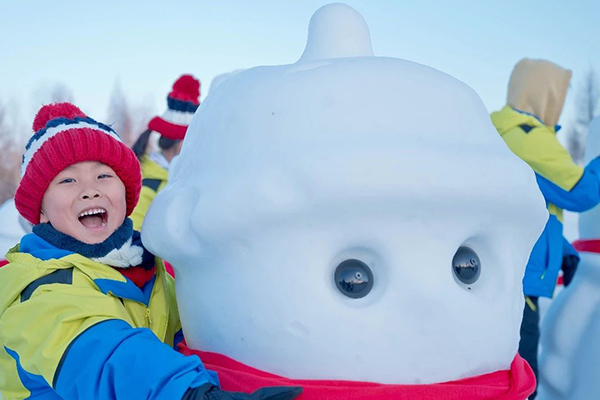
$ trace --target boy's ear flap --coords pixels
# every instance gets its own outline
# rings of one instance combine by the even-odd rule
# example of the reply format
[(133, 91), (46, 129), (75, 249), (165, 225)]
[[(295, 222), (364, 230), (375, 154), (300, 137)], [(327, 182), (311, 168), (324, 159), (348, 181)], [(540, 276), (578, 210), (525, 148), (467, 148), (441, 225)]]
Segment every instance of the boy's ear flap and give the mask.
[(43, 211), (43, 210), (40, 209), (40, 223), (45, 223), (49, 222), (49, 220), (45, 215)]

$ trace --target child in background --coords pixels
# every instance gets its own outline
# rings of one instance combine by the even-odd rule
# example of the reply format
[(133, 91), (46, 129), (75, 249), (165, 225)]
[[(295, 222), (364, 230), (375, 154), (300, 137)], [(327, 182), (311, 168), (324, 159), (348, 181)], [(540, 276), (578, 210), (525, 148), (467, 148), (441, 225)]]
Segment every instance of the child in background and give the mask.
[[(192, 117), (199, 106), (200, 88), (200, 81), (191, 75), (182, 75), (175, 82), (171, 91), (167, 97), (167, 109), (162, 116), (156, 116), (149, 122), (147, 130), (140, 135), (133, 147), (134, 152), (140, 161), (142, 169), (143, 178), (140, 199), (131, 216), (135, 230), (141, 230), (142, 223), (152, 201), (158, 192), (166, 186), (168, 177), (168, 170), (172, 160), (180, 153), (183, 140)], [(160, 134), (158, 145), (161, 151), (147, 153), (147, 148), (150, 136), (153, 131)]]
[(186, 357), (173, 349), (183, 337), (174, 295), (173, 280), (165, 271), (163, 262), (145, 250), (129, 216), (136, 205), (141, 187), (140, 166), (133, 152), (123, 144), (111, 128), (88, 117), (72, 104), (62, 103), (42, 107), (33, 123), (34, 134), (26, 146), (15, 203), (20, 214), (34, 225), (32, 233), (26, 235), (7, 255), (9, 263), (0, 269), (0, 389), (3, 399), (174, 399), (197, 400), (258, 399), (281, 400), (293, 399), (301, 392), (300, 388), (265, 388), (250, 394), (220, 391), (216, 374), (205, 369), (199, 357)]
[[(538, 297), (552, 298), (559, 273), (562, 268), (566, 287), (575, 273), (579, 259), (578, 254), (563, 236), (563, 209), (576, 212), (582, 212), (596, 206), (600, 201), (600, 157), (593, 160), (584, 168), (576, 164), (557, 138), (558, 122), (561, 115), (572, 75), (571, 71), (549, 61), (524, 58), (515, 65), (509, 80), (506, 106), (500, 110), (491, 114), (492, 122), (511, 151), (529, 165), (535, 173), (538, 186), (546, 201), (549, 217), (545, 228), (532, 250), (524, 275), (523, 288), (526, 301), (520, 333), (519, 354), (528, 361), (537, 377), (538, 344), (540, 335), (540, 318), (538, 304)], [(533, 399), (537, 396), (535, 391), (529, 398)]]

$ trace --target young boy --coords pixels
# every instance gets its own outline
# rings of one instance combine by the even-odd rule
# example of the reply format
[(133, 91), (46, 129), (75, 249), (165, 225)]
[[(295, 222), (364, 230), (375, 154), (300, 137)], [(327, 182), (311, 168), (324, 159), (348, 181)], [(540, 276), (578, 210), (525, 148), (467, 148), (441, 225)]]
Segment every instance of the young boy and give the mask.
[(33, 233), (26, 235), (6, 256), (10, 263), (0, 268), (0, 388), (3, 400), (28, 399), (258, 399), (281, 400), (293, 399), (301, 392), (301, 388), (265, 388), (251, 394), (232, 393), (219, 390), (217, 374), (205, 369), (198, 357), (185, 357), (172, 348), (183, 338), (175, 300), (172, 278), (166, 273), (162, 262), (143, 248), (139, 236), (128, 217), (137, 203), (141, 186), (140, 165), (133, 152), (123, 144), (111, 128), (86, 116), (73, 104), (61, 103), (42, 107), (34, 120), (33, 128), (35, 132), (26, 147), (21, 170), (21, 181), (15, 196), (15, 204), (21, 215), (34, 225)]

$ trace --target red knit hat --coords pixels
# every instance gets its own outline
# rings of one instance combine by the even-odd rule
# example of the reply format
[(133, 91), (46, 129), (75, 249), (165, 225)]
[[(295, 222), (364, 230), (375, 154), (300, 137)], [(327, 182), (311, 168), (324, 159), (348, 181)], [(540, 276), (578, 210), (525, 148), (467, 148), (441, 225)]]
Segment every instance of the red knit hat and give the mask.
[(183, 140), (190, 122), (200, 103), (199, 99), (200, 95), (200, 81), (191, 75), (183, 75), (176, 80), (173, 86), (172, 90), (167, 97), (167, 111), (161, 116), (154, 117), (148, 124), (149, 129), (157, 132), (164, 137), (175, 140)]
[(113, 129), (88, 117), (77, 107), (69, 103), (57, 103), (44, 106), (38, 111), (33, 123), (34, 134), (26, 145), (21, 168), (21, 179), (15, 195), (15, 205), (20, 214), (34, 225), (39, 223), (41, 204), (44, 194), (50, 183), (59, 172), (73, 164), (86, 161), (98, 161), (112, 168), (124, 184), (126, 191), (126, 214), (130, 215), (137, 203), (141, 187), (141, 172), (139, 162), (132, 150), (127, 147)]

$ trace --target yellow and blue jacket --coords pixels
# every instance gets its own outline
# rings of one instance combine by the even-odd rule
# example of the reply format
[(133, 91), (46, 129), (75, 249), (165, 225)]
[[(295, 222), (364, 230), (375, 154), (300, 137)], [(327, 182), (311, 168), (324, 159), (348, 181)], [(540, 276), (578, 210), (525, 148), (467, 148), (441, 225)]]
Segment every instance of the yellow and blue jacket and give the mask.
[(216, 374), (205, 369), (198, 357), (186, 357), (173, 349), (183, 337), (176, 304), (173, 279), (166, 273), (162, 262), (156, 258), (156, 276), (141, 289), (114, 268), (91, 260), (79, 254), (56, 248), (34, 234), (28, 234), (5, 256), (10, 263), (0, 268), (0, 389), (3, 400), (22, 399), (129, 399), (180, 399), (188, 389), (207, 383), (219, 384)]
[(156, 194), (166, 186), (168, 178), (168, 170), (164, 168), (149, 158), (147, 154), (141, 157), (142, 183), (142, 187), (138, 203), (135, 208), (130, 217), (134, 221), (133, 229), (139, 231), (141, 230), (142, 224), (146, 214)]
[(526, 162), (535, 171), (537, 183), (546, 201), (550, 216), (545, 228), (533, 249), (527, 265), (523, 282), (525, 296), (552, 297), (564, 254), (578, 254), (563, 237), (562, 209), (578, 212), (586, 211), (600, 203), (600, 159), (594, 159), (585, 169), (575, 163), (567, 151), (559, 142), (556, 136), (556, 128), (544, 125), (536, 116), (506, 106), (501, 110), (491, 114), (492, 122), (512, 152)]

